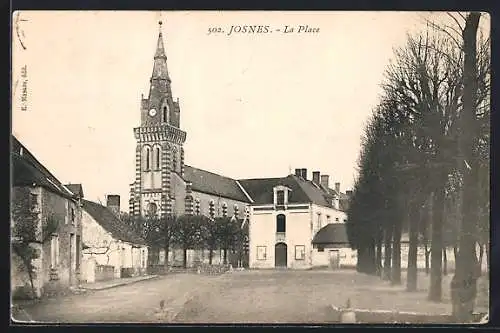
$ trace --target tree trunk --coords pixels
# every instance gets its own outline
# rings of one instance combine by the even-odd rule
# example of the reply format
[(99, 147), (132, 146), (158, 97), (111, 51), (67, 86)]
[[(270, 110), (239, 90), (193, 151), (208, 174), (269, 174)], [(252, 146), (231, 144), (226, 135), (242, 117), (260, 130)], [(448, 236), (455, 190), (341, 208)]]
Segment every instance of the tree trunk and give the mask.
[(442, 251), (443, 251), (442, 257), (443, 259), (443, 275), (446, 276), (447, 276), (448, 272), (447, 267), (447, 249), (445, 246)]
[(226, 264), (227, 264), (227, 253), (228, 249), (226, 248), (224, 248), (223, 251), (223, 263)]
[(187, 250), (188, 250), (187, 248), (183, 248), (183, 268), (186, 269), (187, 267)]
[(380, 235), (378, 235), (377, 239), (376, 248), (376, 253), (375, 258), (376, 258), (375, 262), (376, 268), (376, 272), (375, 270), (376, 275), (380, 276), (381, 278), (382, 274), (382, 239)]
[[(164, 247), (165, 255), (164, 264), (165, 270), (167, 270), (168, 272), (169, 264), (169, 258), (170, 242), (166, 242)], [(158, 252), (158, 257), (159, 255), (159, 250)]]
[(454, 254), (454, 258), (455, 264), (455, 266), (457, 261), (458, 255), (458, 249), (457, 245), (454, 245), (453, 250)]
[(430, 283), (428, 299), (435, 302), (440, 302), (442, 297), (442, 260), (443, 238), (442, 232), (443, 228), (443, 215), (445, 191), (444, 186), (445, 182), (444, 180), (446, 173), (442, 171), (439, 178), (439, 186), (435, 192), (434, 201), (432, 207), (433, 212), (432, 223), (432, 231), (431, 240), (432, 244), (431, 249), (431, 266)]
[(209, 250), (209, 265), (212, 265), (213, 259), (213, 247), (210, 247)]
[(371, 239), (366, 251), (367, 255), (366, 262), (366, 273), (370, 274), (371, 275), (376, 275), (376, 271), (375, 252), (375, 240)]
[(477, 224), (479, 203), (478, 202), (479, 166), (477, 152), (474, 148), (477, 137), (476, 98), (477, 92), (477, 61), (476, 56), (477, 32), (481, 14), (477, 12), (471, 12), (466, 18), (465, 26), (462, 33), (464, 54), (463, 87), (463, 110), (460, 115), (459, 124), (459, 165), (463, 175), (463, 187), (467, 190), (463, 192), (461, 229), (459, 243), (459, 249), (455, 272), (451, 285), (453, 315), (458, 322), (465, 323), (471, 320), (475, 301), (477, 294), (477, 280), (479, 276), (475, 246), (475, 236), (477, 232)]
[(394, 228), (393, 242), (392, 255), (392, 264), (391, 285), (401, 285), (401, 240), (402, 226), (400, 221), (395, 221)]
[(418, 226), (419, 218), (415, 204), (410, 208), (409, 243), (408, 257), (407, 280), (407, 291), (413, 292), (417, 290), (417, 270), (418, 248)]
[(430, 271), (430, 253), (431, 249), (428, 248), (428, 245), (426, 241), (424, 249), (425, 251), (425, 271), (426, 275), (429, 275)]
[(383, 280), (391, 280), (391, 267), (392, 255), (391, 257), (392, 251), (392, 234), (393, 230), (392, 226), (387, 226), (385, 232), (384, 247), (384, 265)]

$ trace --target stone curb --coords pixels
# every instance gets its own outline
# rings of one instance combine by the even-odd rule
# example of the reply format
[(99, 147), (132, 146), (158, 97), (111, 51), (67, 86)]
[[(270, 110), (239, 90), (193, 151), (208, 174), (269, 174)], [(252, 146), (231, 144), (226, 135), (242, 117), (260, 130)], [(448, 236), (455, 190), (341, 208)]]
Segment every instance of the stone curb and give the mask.
[[(380, 315), (404, 316), (417, 318), (420, 317), (425, 317), (446, 318), (446, 319), (450, 318), (450, 314), (433, 314), (427, 313), (406, 311), (388, 310), (379, 310), (361, 309), (353, 308), (349, 310), (357, 315), (369, 314)], [(474, 313), (473, 314), (474, 317), (479, 317), (482, 319), (478, 322), (473, 322), (469, 324), (486, 324), (488, 320), (488, 314)], [(335, 313), (340, 315), (342, 313), (346, 311), (346, 309), (331, 304), (330, 309)], [(419, 322), (405, 322), (410, 323), (416, 324)], [(439, 322), (434, 323), (439, 325)], [(460, 324), (456, 323), (458, 325)]]
[(100, 286), (88, 286), (79, 288), (88, 291), (96, 291), (109, 289), (121, 286), (128, 285), (143, 281), (154, 279), (160, 277), (157, 275), (152, 275), (150, 276), (146, 276), (143, 278), (134, 280), (122, 281), (118, 281), (115, 283), (110, 284), (99, 287)]

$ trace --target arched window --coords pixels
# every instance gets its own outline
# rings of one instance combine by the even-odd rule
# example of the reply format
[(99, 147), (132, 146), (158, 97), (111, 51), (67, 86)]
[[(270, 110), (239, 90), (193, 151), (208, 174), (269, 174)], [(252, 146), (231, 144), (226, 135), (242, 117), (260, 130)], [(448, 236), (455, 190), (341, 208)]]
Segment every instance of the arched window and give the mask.
[(286, 218), (284, 214), (278, 214), (276, 218), (276, 232), (286, 232)]
[(210, 200), (209, 205), (209, 213), (211, 219), (212, 217), (212, 220), (215, 216), (215, 205), (214, 200)]
[(224, 201), (222, 204), (222, 213), (223, 217), (227, 217), (228, 214), (227, 209), (228, 208), (226, 203)]
[(156, 147), (155, 152), (155, 166), (158, 171), (160, 168), (160, 163), (161, 159), (160, 148), (158, 147)]
[(165, 104), (162, 109), (163, 113), (163, 122), (167, 123), (168, 121), (168, 108)]
[(150, 147), (146, 146), (143, 151), (143, 166), (144, 170), (150, 170), (151, 166), (151, 154)]

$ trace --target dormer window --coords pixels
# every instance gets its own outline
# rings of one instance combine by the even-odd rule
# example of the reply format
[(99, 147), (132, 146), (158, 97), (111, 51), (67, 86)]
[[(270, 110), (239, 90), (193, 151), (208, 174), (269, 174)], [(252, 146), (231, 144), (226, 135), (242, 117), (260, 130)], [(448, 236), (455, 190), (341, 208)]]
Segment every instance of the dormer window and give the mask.
[(275, 206), (281, 206), (279, 207), (286, 206), (288, 203), (289, 193), (291, 190), (285, 186), (280, 185), (275, 187), (274, 188), (274, 199), (273, 201)]
[(277, 190), (277, 197), (276, 204), (279, 205), (284, 205), (285, 203), (285, 192), (283, 190), (279, 190), (278, 192)]

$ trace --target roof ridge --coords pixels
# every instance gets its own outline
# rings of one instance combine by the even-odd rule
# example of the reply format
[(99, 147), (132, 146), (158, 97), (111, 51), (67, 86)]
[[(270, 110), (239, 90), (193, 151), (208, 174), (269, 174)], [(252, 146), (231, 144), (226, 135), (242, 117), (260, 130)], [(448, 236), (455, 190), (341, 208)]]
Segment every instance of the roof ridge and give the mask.
[(244, 181), (261, 180), (273, 180), (284, 179), (288, 177), (288, 176), (284, 177), (275, 177), (259, 178), (246, 178), (238, 179), (238, 181)]
[(237, 179), (226, 176), (224, 176), (220, 174), (203, 169), (195, 167), (186, 164), (183, 166), (187, 167), (191, 167), (190, 168), (202, 171), (208, 173), (224, 178), (234, 180), (236, 181)]

